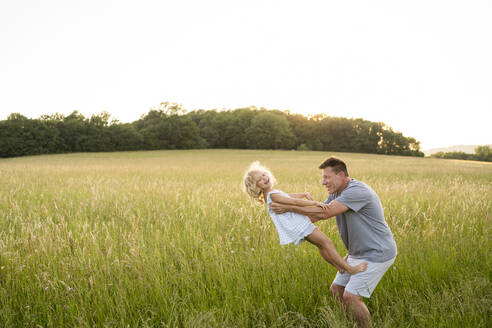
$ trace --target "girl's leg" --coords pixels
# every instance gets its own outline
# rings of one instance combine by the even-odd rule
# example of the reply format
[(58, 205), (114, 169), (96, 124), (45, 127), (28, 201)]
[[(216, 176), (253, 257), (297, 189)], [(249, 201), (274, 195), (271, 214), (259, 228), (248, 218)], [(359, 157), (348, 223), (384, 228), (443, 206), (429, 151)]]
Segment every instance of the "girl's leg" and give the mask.
[(328, 262), (334, 266), (339, 270), (344, 270), (351, 274), (365, 271), (367, 267), (367, 261), (355, 266), (351, 266), (346, 262), (342, 258), (337, 251), (332, 241), (317, 228), (306, 238), (309, 242), (317, 246), (319, 250), (322, 257)]

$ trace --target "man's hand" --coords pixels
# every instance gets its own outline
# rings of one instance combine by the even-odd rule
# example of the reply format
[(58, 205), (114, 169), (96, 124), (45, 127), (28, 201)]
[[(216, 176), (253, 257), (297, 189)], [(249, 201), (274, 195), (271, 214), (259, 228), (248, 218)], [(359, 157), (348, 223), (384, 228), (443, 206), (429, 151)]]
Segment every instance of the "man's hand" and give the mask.
[(281, 214), (284, 213), (288, 211), (285, 207), (285, 205), (279, 203), (273, 202), (270, 204), (270, 208), (277, 214)]
[[(346, 263), (349, 255), (349, 254), (346, 254), (346, 255), (343, 259)], [(339, 272), (342, 274), (346, 271), (342, 269), (339, 269)]]

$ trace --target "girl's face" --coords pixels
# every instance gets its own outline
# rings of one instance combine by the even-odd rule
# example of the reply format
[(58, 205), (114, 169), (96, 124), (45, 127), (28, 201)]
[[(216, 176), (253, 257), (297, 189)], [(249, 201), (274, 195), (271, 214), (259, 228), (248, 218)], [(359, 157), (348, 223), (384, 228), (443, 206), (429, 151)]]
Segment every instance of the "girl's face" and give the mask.
[(269, 177), (266, 173), (262, 172), (255, 172), (253, 176), (253, 178), (256, 182), (256, 186), (264, 190), (272, 187), (272, 182), (271, 182)]

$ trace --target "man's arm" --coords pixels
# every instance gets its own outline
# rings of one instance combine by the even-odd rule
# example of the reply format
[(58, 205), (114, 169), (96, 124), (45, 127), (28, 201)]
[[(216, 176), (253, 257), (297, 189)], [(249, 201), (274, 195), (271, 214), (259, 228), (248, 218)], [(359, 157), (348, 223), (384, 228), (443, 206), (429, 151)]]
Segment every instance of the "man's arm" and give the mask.
[(290, 211), (305, 215), (319, 220), (324, 220), (335, 216), (344, 212), (350, 209), (338, 201), (333, 200), (323, 208), (318, 206), (306, 206), (304, 207), (292, 205), (282, 204), (274, 202), (270, 206), (271, 209), (278, 214), (288, 212)]

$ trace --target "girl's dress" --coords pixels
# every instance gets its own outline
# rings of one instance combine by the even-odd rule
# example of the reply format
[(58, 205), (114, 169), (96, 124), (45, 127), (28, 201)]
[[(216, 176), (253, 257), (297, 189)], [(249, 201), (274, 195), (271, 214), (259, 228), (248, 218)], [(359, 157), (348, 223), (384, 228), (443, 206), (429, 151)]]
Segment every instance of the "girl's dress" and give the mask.
[(282, 191), (278, 190), (272, 190), (267, 195), (267, 210), (277, 229), (279, 236), (281, 246), (287, 244), (294, 242), (296, 246), (301, 242), (305, 240), (305, 237), (311, 234), (316, 228), (316, 227), (307, 216), (292, 212), (286, 212), (281, 214), (277, 214), (269, 208), (271, 203), (272, 203), (271, 194), (278, 193), (289, 198), (289, 195)]

